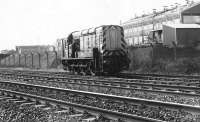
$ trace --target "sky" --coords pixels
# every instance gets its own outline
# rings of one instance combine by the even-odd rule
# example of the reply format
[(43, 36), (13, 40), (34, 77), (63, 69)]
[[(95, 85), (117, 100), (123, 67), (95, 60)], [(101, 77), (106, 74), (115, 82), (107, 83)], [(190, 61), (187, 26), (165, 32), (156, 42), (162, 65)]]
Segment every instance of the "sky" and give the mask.
[[(132, 18), (136, 15), (140, 15), (144, 13), (149, 13), (153, 11), (152, 9), (161, 9), (165, 6), (175, 5), (175, 3), (186, 4), (185, 0), (0, 0), (0, 50), (11, 49), (15, 49), (15, 46), (28, 45), (51, 45), (55, 44), (56, 39), (61, 38), (67, 37), (70, 32), (77, 31), (85, 29), (102, 25), (116, 24), (118, 25), (122, 22), (126, 21)], [(198, 1), (200, 0), (193, 0)]]

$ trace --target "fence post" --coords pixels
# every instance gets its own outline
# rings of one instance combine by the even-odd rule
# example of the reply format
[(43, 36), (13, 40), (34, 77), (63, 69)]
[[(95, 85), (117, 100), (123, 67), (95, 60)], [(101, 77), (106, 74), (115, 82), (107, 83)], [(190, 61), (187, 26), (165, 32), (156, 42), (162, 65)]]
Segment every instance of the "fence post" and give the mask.
[(33, 68), (33, 53), (31, 51), (31, 68)]
[(39, 64), (39, 68), (41, 68), (41, 56), (39, 52), (37, 52), (38, 54)]
[(6, 63), (7, 67), (9, 65), (9, 61), (7, 56), (6, 58)]
[(5, 60), (5, 66), (7, 66), (7, 60), (6, 59), (8, 58), (4, 58)]
[(24, 54), (24, 59), (25, 57), (24, 61), (25, 59), (25, 65), (24, 65), (26, 68), (26, 60), (27, 54)]
[(49, 58), (48, 53), (49, 52), (45, 51), (47, 59), (47, 70), (49, 66)]
[(6, 63), (7, 61), (6, 65), (9, 66), (9, 60), (7, 56), (6, 59), (7, 60)]
[(176, 62), (177, 58), (177, 43), (173, 41), (172, 44), (173, 44), (174, 54), (174, 59)]
[(19, 68), (21, 63), (20, 62), (21, 62), (20, 59), (21, 55), (19, 53), (18, 57), (19, 55), (18, 59), (19, 58)]
[(6, 59), (4, 57), (4, 66), (6, 66)]
[(6, 58), (4, 58), (4, 64), (6, 67)]
[(176, 62), (177, 58), (177, 50), (175, 46), (174, 48), (174, 59)]
[(8, 58), (9, 60), (9, 66), (11, 66), (10, 58), (10, 54)]
[(56, 65), (55, 63), (57, 69), (58, 67), (58, 63), (57, 58), (58, 60), (58, 55), (56, 51), (54, 51), (55, 55), (55, 59), (56, 63), (55, 61)]
[(154, 61), (154, 46), (155, 45), (151, 44), (152, 50), (152, 55), (151, 53), (152, 59), (151, 58), (152, 62), (151, 66), (153, 67)]
[(13, 64), (15, 67), (15, 54), (13, 54), (13, 62), (14, 60)]
[(6, 56), (5, 61), (5, 65), (7, 66), (8, 61)]
[(6, 58), (5, 57), (4, 59), (5, 67), (7, 63)]

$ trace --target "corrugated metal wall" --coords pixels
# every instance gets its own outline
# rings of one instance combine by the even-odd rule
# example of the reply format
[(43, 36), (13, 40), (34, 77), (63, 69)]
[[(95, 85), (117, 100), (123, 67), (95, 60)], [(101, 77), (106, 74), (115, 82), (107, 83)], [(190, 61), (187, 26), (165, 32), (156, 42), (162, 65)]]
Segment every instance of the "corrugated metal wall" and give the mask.
[(178, 46), (183, 47), (194, 47), (198, 45), (199, 42), (200, 44), (200, 28), (180, 28), (176, 29), (177, 31), (176, 30), (177, 36), (176, 34), (177, 38)]
[(176, 35), (175, 37), (176, 29), (174, 28), (168, 27), (170, 26), (163, 25), (163, 39), (164, 45), (169, 45), (167, 46), (173, 47), (173, 42), (177, 41), (176, 40)]

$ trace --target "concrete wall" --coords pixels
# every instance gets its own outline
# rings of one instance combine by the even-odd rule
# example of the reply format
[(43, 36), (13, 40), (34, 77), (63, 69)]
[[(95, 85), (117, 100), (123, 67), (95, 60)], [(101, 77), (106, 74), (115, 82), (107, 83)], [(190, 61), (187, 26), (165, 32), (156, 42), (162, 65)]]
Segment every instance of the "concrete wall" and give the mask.
[(0, 61), (1, 62), (0, 65), (2, 67), (22, 67), (42, 69), (49, 68), (57, 68), (57, 66), (61, 64), (60, 58), (58, 57), (57, 52), (53, 51), (53, 52), (34, 53), (22, 54), (16, 53), (6, 57), (1, 60)]
[[(155, 45), (157, 46), (139, 47), (129, 47), (129, 57), (131, 60), (131, 62), (129, 66), (129, 70), (133, 71), (137, 71), (137, 70), (145, 67), (146, 68), (150, 69), (162, 62), (167, 64), (167, 62), (172, 63), (174, 63), (181, 59), (186, 59), (190, 60), (191, 59), (200, 58), (200, 49), (198, 48), (177, 48), (177, 49), (165, 47), (161, 45)], [(143, 68), (142, 70), (144, 70)]]

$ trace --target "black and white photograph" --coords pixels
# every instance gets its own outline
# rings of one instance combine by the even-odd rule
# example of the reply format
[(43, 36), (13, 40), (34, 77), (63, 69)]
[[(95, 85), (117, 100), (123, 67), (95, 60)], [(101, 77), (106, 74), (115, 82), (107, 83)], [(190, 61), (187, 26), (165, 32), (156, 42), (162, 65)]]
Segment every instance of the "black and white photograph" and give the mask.
[(200, 122), (200, 0), (0, 0), (0, 122)]

